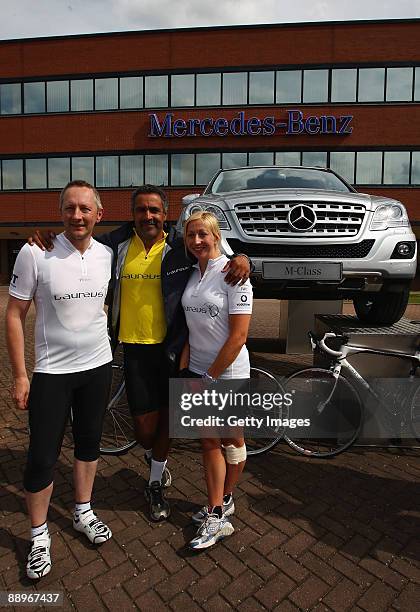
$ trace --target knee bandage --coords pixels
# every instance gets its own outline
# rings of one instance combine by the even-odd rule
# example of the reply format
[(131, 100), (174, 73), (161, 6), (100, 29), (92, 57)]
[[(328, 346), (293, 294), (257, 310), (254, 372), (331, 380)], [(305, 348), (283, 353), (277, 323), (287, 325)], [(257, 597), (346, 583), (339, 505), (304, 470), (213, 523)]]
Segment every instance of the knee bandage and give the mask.
[(239, 447), (235, 447), (233, 444), (225, 446), (222, 445), (225, 451), (226, 462), (229, 464), (234, 464), (236, 465), (246, 460), (247, 453), (246, 452), (246, 445)]

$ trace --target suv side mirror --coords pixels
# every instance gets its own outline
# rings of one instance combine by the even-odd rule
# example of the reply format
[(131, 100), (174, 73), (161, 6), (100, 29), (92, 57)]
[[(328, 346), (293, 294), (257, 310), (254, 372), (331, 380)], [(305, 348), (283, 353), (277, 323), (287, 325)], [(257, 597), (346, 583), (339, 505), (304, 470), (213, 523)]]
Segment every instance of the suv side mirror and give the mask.
[(184, 207), (188, 205), (198, 198), (202, 194), (196, 193), (192, 194), (189, 194), (183, 197), (182, 200), (182, 206)]

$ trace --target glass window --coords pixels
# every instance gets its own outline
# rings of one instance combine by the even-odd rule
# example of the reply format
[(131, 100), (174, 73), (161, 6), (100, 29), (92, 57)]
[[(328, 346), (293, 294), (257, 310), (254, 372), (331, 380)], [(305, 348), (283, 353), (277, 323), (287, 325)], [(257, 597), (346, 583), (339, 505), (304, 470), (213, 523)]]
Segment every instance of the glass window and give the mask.
[(47, 187), (46, 164), (46, 159), (28, 159), (25, 161), (26, 179), (26, 189), (44, 189)]
[(143, 108), (143, 77), (124, 77), (120, 79), (120, 108), (128, 109), (131, 108)]
[(359, 70), (359, 83), (358, 100), (359, 102), (380, 101), (384, 101), (384, 92), (385, 72), (385, 68), (363, 68)]
[(249, 77), (249, 104), (273, 104), (274, 100), (274, 71), (269, 71), (267, 72), (250, 72)]
[(47, 112), (67, 112), (69, 109), (69, 81), (57, 81), (55, 82), (47, 82)]
[(96, 187), (115, 187), (119, 185), (118, 156), (108, 155), (110, 156), (100, 156), (96, 157)]
[(194, 154), (172, 154), (171, 159), (171, 185), (194, 185)]
[(133, 187), (142, 185), (144, 181), (143, 162), (143, 155), (126, 155), (120, 157), (120, 186), (128, 186)]
[(145, 77), (145, 105), (147, 108), (160, 107), (168, 107), (168, 78), (165, 74), (161, 76), (151, 76)]
[(145, 155), (145, 183), (150, 184), (161, 186), (168, 185), (168, 155)]
[(357, 69), (333, 69), (332, 72), (331, 95), (331, 102), (351, 102), (356, 101)]
[(303, 103), (314, 102), (324, 102), (328, 101), (328, 70), (304, 70), (303, 85)]
[(72, 180), (84, 180), (93, 185), (94, 185), (94, 157), (72, 157)]
[(223, 73), (223, 105), (234, 105), (247, 104), (247, 73), (243, 72), (238, 73)]
[(206, 185), (217, 171), (220, 169), (221, 165), (220, 153), (201, 153), (196, 155), (196, 185)]
[(358, 152), (356, 159), (356, 184), (381, 184), (382, 180), (382, 152)]
[(248, 166), (256, 166), (273, 165), (273, 160), (274, 156), (273, 152), (250, 152), (249, 157)]
[(18, 83), (14, 83), (12, 84), (4, 84), (0, 85), (0, 114), (21, 114), (21, 85)]
[(410, 153), (408, 151), (400, 152), (384, 152), (384, 175), (383, 184), (409, 184)]
[(71, 86), (71, 111), (78, 111), (93, 110), (93, 80), (89, 79), (83, 80), (73, 80), (70, 82)]
[(103, 78), (101, 79), (95, 79), (95, 110), (118, 109), (118, 78)]
[(415, 80), (414, 99), (416, 101), (420, 101), (420, 67), (416, 67), (415, 70)]
[(297, 151), (293, 151), (291, 152), (276, 152), (275, 157), (275, 164), (283, 166), (301, 166), (301, 153)]
[(276, 103), (290, 103), (301, 102), (301, 94), (302, 72), (301, 70), (291, 70), (289, 71), (278, 71), (276, 77)]
[(222, 153), (222, 168), (227, 169), (237, 167), (243, 167), (247, 166), (247, 153)]
[(2, 160), (2, 168), (3, 188), (4, 190), (13, 189), (23, 189), (23, 160)]
[(388, 68), (387, 71), (386, 98), (387, 101), (411, 101), (412, 97), (413, 68), (406, 68)]
[(411, 179), (411, 183), (414, 184), (420, 184), (420, 152), (418, 151), (414, 151), (416, 152), (412, 152), (412, 160)]
[(316, 152), (310, 151), (308, 152), (302, 152), (302, 166), (312, 166), (327, 167), (327, 152)]
[(213, 74), (196, 74), (196, 105), (201, 106), (220, 105), (221, 95), (221, 73), (215, 73)]
[(187, 74), (185, 75), (171, 75), (171, 107), (190, 106), (194, 106), (194, 74)]
[(354, 182), (355, 160), (355, 152), (330, 152), (330, 168), (336, 172), (351, 184), (355, 183)]
[(49, 188), (62, 188), (69, 182), (70, 178), (70, 158), (48, 158), (48, 184)]
[(35, 82), (33, 83), (24, 83), (24, 113), (41, 113), (45, 112), (45, 82)]

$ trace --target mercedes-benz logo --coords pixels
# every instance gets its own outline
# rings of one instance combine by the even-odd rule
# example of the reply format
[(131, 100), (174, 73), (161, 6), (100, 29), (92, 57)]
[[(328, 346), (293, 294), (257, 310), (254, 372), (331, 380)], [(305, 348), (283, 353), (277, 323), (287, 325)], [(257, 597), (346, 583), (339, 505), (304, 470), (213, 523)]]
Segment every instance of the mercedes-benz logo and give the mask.
[(287, 219), (289, 225), (294, 231), (299, 232), (304, 232), (308, 231), (312, 229), (316, 223), (317, 217), (313, 209), (308, 206), (304, 205), (296, 205), (289, 211)]

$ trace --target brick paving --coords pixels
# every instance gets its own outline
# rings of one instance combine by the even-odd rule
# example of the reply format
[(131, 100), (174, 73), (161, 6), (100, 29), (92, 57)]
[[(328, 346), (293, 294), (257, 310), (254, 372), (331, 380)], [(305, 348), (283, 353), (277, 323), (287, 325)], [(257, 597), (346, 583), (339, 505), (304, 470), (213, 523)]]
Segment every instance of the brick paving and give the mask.
[[(57, 469), (49, 520), (52, 542), (53, 567), (51, 573), (37, 584), (30, 583), (23, 572), (28, 548), (28, 528), (21, 482), (27, 439), (26, 414), (14, 410), (9, 394), (10, 377), (3, 335), (1, 331), (0, 354), (4, 366), (0, 374), (0, 514), (0, 591), (63, 591), (65, 610), (145, 610), (219, 611), (232, 609), (293, 611), (302, 610), (381, 612), (387, 610), (414, 612), (420, 609), (420, 464), (418, 451), (400, 451), (397, 455), (386, 450), (357, 448), (329, 461), (312, 461), (295, 455), (283, 444), (264, 457), (249, 459), (236, 495), (235, 534), (209, 551), (198, 554), (190, 552), (185, 545), (194, 533), (189, 514), (205, 501), (203, 472), (196, 442), (177, 441), (170, 457), (173, 483), (168, 493), (173, 512), (169, 522), (156, 525), (149, 522), (143, 492), (147, 471), (138, 448), (121, 457), (102, 457), (95, 485), (95, 507), (113, 530), (113, 540), (96, 549), (72, 529), (71, 436), (66, 436)], [(7, 290), (0, 287), (0, 311), (3, 316)], [(418, 318), (418, 308), (412, 308), (408, 317)], [(274, 306), (268, 303), (259, 307), (259, 313)], [(28, 362), (32, 363), (31, 346), (28, 341)], [(32, 315), (27, 326), (29, 336), (33, 326)], [(298, 360), (288, 357), (285, 362)]]

